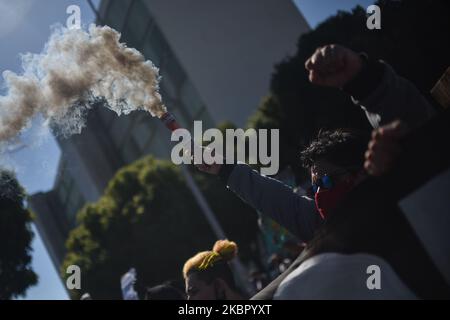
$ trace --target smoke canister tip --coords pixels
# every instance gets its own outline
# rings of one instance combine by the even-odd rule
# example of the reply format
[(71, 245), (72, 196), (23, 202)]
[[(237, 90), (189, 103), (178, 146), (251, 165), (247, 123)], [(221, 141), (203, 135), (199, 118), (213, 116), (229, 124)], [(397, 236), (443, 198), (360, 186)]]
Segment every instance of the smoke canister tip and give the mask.
[(165, 112), (160, 118), (160, 119), (169, 130), (173, 131), (181, 127), (177, 122), (173, 114), (169, 112)]

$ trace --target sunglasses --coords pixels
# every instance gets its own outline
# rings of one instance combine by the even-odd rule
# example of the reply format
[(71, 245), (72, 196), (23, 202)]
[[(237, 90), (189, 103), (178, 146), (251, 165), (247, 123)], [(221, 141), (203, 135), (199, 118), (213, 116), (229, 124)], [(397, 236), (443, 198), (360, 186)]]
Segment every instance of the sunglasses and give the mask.
[(333, 186), (332, 180), (330, 176), (326, 175), (325, 175), (320, 178), (319, 178), (313, 183), (312, 184), (312, 189), (314, 193), (317, 193), (319, 189), (319, 187), (325, 189), (331, 189)]

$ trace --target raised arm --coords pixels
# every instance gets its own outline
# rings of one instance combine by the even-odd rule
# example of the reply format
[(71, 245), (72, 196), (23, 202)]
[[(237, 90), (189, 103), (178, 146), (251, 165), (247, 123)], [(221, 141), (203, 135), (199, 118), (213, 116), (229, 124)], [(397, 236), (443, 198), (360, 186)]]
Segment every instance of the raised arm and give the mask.
[(347, 48), (337, 45), (328, 45), (318, 49), (304, 65), (309, 72), (309, 79), (314, 84), (339, 88), (351, 95), (355, 103), (359, 105), (365, 111), (371, 125), (375, 128), (398, 119), (403, 121), (410, 128), (415, 128), (429, 119), (435, 113), (431, 106), (412, 83), (396, 74), (392, 67), (382, 61), (371, 60), (366, 55), (357, 53)]
[(200, 165), (196, 166), (201, 170), (213, 174), (218, 175), (225, 184), (244, 201), (254, 208), (262, 213), (267, 215), (303, 241), (307, 242), (312, 238), (316, 229), (322, 222), (322, 220), (316, 209), (314, 200), (307, 197), (296, 194), (290, 187), (279, 181), (262, 175), (245, 164), (240, 163), (235, 165), (221, 165), (217, 164), (212, 166)]

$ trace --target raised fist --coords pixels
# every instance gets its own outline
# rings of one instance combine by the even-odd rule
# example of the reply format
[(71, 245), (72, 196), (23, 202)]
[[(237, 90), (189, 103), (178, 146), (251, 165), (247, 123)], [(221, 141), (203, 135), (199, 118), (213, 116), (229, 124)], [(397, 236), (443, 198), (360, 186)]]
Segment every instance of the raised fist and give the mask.
[(309, 73), (309, 80), (314, 84), (339, 88), (342, 88), (360, 72), (363, 66), (363, 58), (357, 53), (349, 49), (339, 45), (333, 44), (318, 48), (312, 56), (306, 61), (305, 66)]
[(364, 167), (369, 174), (375, 176), (380, 176), (386, 173), (391, 169), (401, 152), (401, 147), (399, 141), (408, 131), (408, 129), (405, 124), (397, 120), (373, 131), (371, 140), (369, 144), (367, 152), (365, 154), (365, 160)]

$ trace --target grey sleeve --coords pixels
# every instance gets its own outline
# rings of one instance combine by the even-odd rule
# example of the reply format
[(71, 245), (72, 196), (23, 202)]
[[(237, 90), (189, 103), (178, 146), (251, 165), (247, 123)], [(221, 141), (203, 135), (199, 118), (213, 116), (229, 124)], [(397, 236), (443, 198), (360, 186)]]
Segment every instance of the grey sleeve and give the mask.
[(381, 126), (396, 120), (401, 120), (406, 123), (408, 127), (413, 128), (418, 126), (425, 122), (434, 115), (435, 111), (433, 108), (410, 81), (396, 74), (392, 67), (382, 61), (376, 62), (381, 65), (383, 70), (381, 80), (368, 96), (356, 98), (353, 94), (353, 101), (360, 106), (365, 111), (369, 121), (374, 128)]
[(281, 225), (291, 232), (303, 241), (309, 241), (313, 236), (316, 229), (322, 221), (316, 209), (314, 200), (307, 197), (296, 194), (291, 188), (279, 181), (262, 175), (245, 164), (237, 164), (233, 168), (227, 180), (228, 188), (234, 192), (243, 200), (257, 210), (267, 215)]

